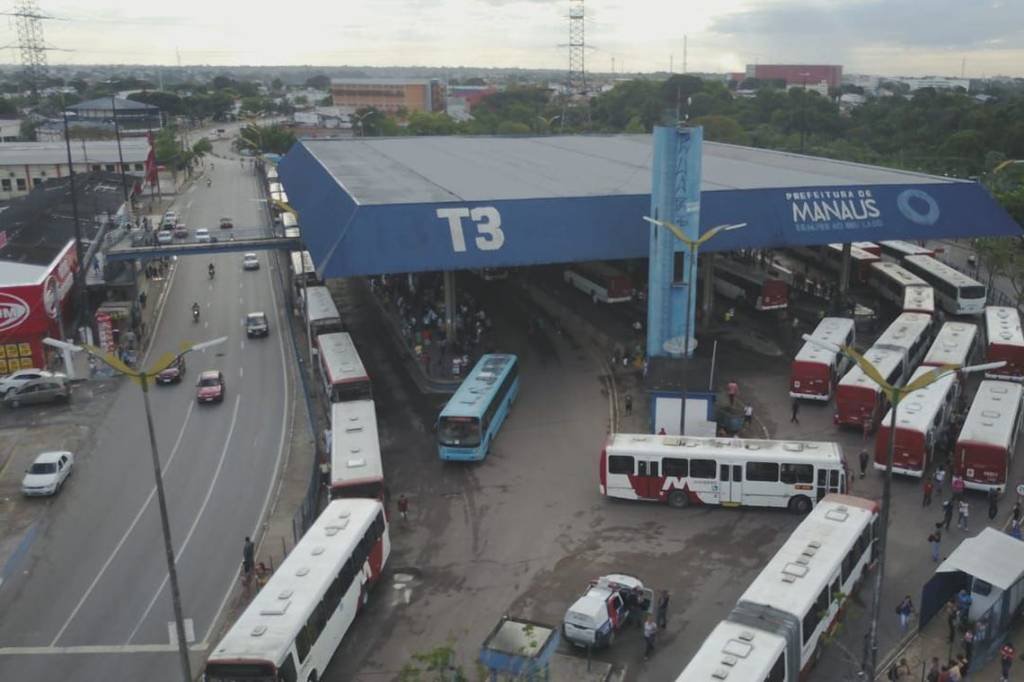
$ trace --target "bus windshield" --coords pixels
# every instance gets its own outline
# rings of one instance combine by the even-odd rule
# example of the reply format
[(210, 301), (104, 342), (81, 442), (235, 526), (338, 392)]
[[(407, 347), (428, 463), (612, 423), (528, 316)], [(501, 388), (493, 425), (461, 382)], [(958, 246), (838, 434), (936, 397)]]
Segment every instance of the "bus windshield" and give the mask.
[(986, 290), (984, 286), (978, 285), (967, 285), (959, 287), (959, 292), (960, 298), (970, 300), (986, 298)]
[(479, 420), (474, 417), (441, 417), (438, 432), (438, 440), (443, 445), (455, 447), (477, 447), (480, 443), (480, 437)]
[(208, 682), (274, 682), (276, 678), (273, 667), (268, 664), (254, 663), (223, 663), (211, 662), (206, 666), (204, 679)]

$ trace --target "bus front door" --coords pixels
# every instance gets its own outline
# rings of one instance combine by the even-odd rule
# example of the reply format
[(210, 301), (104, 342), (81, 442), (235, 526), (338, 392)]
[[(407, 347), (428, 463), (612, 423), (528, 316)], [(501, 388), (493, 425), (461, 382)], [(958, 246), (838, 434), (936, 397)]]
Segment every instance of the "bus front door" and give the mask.
[(648, 461), (640, 459), (637, 462), (637, 480), (636, 491), (639, 496), (646, 499), (659, 499), (660, 492), (662, 481), (659, 475), (660, 470), (659, 461), (655, 460)]
[(816, 496), (816, 501), (820, 501), (825, 496), (830, 493), (838, 493), (842, 492), (841, 481), (841, 471), (838, 469), (832, 469), (818, 468), (817, 473)]
[(734, 465), (720, 464), (720, 503), (724, 506), (740, 506), (742, 502), (743, 482), (742, 465)]

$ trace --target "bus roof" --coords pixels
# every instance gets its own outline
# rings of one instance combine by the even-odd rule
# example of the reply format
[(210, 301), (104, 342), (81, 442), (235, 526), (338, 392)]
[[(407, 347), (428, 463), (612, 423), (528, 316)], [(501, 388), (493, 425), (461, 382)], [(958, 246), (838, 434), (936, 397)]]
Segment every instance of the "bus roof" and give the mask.
[(675, 682), (712, 682), (723, 679), (719, 673), (727, 669), (729, 676), (737, 680), (767, 680), (773, 666), (786, 647), (786, 640), (779, 635), (728, 621), (722, 621), (712, 631), (679, 676)]
[(953, 364), (964, 365), (969, 358), (970, 351), (974, 347), (978, 329), (976, 325), (957, 321), (950, 321), (943, 324), (935, 338), (921, 365), (937, 366), (947, 364)]
[(935, 251), (926, 247), (922, 247), (906, 241), (898, 240), (888, 240), (879, 242), (880, 246), (902, 253), (908, 256), (913, 255), (932, 255)]
[(828, 495), (815, 506), (742, 595), (739, 601), (769, 606), (794, 615), (801, 619), (812, 608), (820, 593), (828, 584), (832, 575), (864, 530), (871, 522), (877, 508), (876, 503), (846, 495)]
[(913, 265), (938, 277), (957, 287), (970, 286), (984, 286), (978, 281), (943, 263), (928, 255), (917, 255), (913, 256), (907, 256), (904, 260), (909, 264)]
[(811, 335), (815, 339), (832, 343), (838, 345), (843, 343), (854, 327), (854, 320), (851, 318), (833, 317), (825, 317), (819, 323)]
[[(850, 255), (852, 260), (857, 261), (861, 261), (871, 263), (879, 261), (879, 257), (863, 248), (858, 246), (855, 243), (851, 245)], [(828, 244), (827, 247), (832, 250), (841, 253), (843, 248), (843, 244)]]
[(874, 348), (898, 349), (905, 352), (910, 349), (921, 335), (925, 333), (932, 321), (929, 315), (921, 313), (906, 312), (900, 314), (878, 338), (873, 345)]
[(609, 455), (629, 453), (637, 455), (700, 457), (723, 456), (741, 457), (746, 459), (775, 461), (781, 457), (796, 458), (806, 461), (817, 461), (829, 464), (842, 463), (842, 450), (838, 444), (831, 442), (769, 440), (707, 437), (683, 437), (671, 435), (615, 433), (611, 435), (606, 447)]
[[(864, 357), (885, 377), (903, 361), (903, 355), (900, 351), (884, 348), (872, 348), (864, 353)], [(858, 365), (854, 365), (842, 378), (839, 383), (840, 386), (857, 386), (868, 388), (877, 393), (880, 389), (878, 385), (864, 373)]]
[(333, 403), (331, 417), (331, 486), (344, 486), (367, 482), (383, 480), (382, 462), (374, 402), (371, 399)]
[(881, 274), (905, 286), (929, 286), (927, 282), (921, 278), (907, 270), (897, 263), (886, 261), (878, 261), (869, 265)]
[(290, 227), (294, 227), (298, 225), (298, 221), (294, 213), (288, 211), (284, 211), (281, 216), (281, 223), (284, 228)]
[(517, 356), (512, 354), (489, 354), (483, 355), (442, 410), (440, 417), (459, 416), (482, 417), (490, 402), (490, 398), (517, 361)]
[(591, 274), (609, 278), (614, 277), (627, 277), (625, 272), (608, 263), (601, 261), (591, 261), (589, 262), (581, 262), (569, 264), (566, 268), (577, 270), (581, 275)]
[(964, 422), (957, 443), (968, 442), (992, 445), (1008, 448), (1013, 441), (1017, 410), (1024, 393), (1024, 386), (1014, 382), (994, 380), (982, 380)]
[(749, 267), (745, 264), (727, 257), (724, 257), (715, 259), (714, 264), (715, 269), (728, 273), (757, 285), (763, 285), (767, 280), (780, 279), (774, 271), (777, 267), (773, 266), (772, 271), (760, 270), (755, 268)]
[(306, 532), (212, 652), (208, 661), (267, 660), (278, 666), (297, 636), (350, 555), (383, 508), (378, 501), (366, 499), (345, 499), (330, 502), (324, 511)]
[(317, 335), (317, 343), (323, 364), (327, 369), (329, 376), (330, 383), (336, 384), (370, 380), (368, 375), (349, 334), (346, 331)]
[(934, 289), (930, 286), (916, 286), (906, 286), (904, 290), (903, 310), (915, 312), (934, 311), (935, 307), (934, 300)]
[(306, 304), (308, 312), (308, 318), (311, 323), (328, 320), (340, 320), (340, 314), (327, 287), (323, 286), (315, 286), (305, 288), (306, 296)]
[(986, 336), (989, 344), (995, 344), (1013, 346), (1024, 346), (1024, 333), (1021, 328), (1021, 323), (1018, 311), (1012, 307), (990, 306), (985, 308)]
[(292, 251), (290, 254), (292, 270), (294, 275), (311, 274), (315, 274), (315, 268), (309, 251)]
[[(942, 408), (948, 393), (957, 379), (953, 372), (903, 397), (899, 404), (897, 416), (897, 428), (924, 433), (928, 430), (936, 415)], [(934, 367), (921, 366), (916, 369), (907, 383), (911, 383), (926, 373), (934, 370)], [(881, 423), (881, 427), (887, 427), (891, 422), (892, 411), (890, 407)]]
[(794, 358), (794, 362), (833, 365), (836, 361), (836, 353), (817, 345), (810, 341), (806, 341)]

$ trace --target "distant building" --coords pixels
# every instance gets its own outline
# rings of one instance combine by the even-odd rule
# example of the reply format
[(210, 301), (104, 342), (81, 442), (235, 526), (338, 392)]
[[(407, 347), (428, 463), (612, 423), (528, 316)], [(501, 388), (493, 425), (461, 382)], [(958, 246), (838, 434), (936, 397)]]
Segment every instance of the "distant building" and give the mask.
[(333, 79), (331, 83), (331, 94), (334, 106), (351, 108), (355, 110), (372, 107), (383, 112), (394, 113), (403, 108), (411, 113), (416, 111), (435, 112), (444, 112), (446, 102), (444, 85), (438, 79), (419, 79), (363, 78), (361, 79)]
[(465, 121), (471, 119), (473, 109), (487, 97), (497, 92), (497, 88), (493, 86), (449, 86), (446, 107), (448, 115), (456, 121)]
[(838, 88), (842, 81), (842, 65), (789, 65), (767, 64), (753, 64), (747, 66), (743, 78), (752, 78), (764, 81), (775, 80), (784, 81), (787, 87), (796, 86), (816, 86), (823, 83), (826, 93), (829, 88)]
[(16, 142), (20, 139), (21, 119), (0, 119), (0, 142), (6, 143), (11, 142)]
[[(68, 176), (67, 151), (64, 142), (13, 142), (8, 144), (0, 144), (0, 201), (7, 200), (26, 195), (35, 187), (50, 179)], [(76, 173), (98, 172), (121, 173), (117, 142), (108, 140), (95, 141), (76, 140), (70, 145)], [(129, 184), (142, 177), (149, 148), (145, 140), (129, 139), (122, 141), (121, 150), (124, 160), (124, 171), (129, 174)]]
[(969, 92), (970, 88), (970, 79), (964, 79), (937, 77), (928, 77), (924, 78), (892, 78), (887, 80), (894, 82), (907, 84), (911, 91), (927, 88), (932, 88), (936, 90), (951, 90), (957, 88), (961, 88), (965, 91)]
[(113, 131), (115, 119), (122, 135), (131, 136), (145, 135), (149, 130), (159, 129), (161, 125), (160, 109), (155, 106), (115, 97), (116, 98), (98, 98), (67, 107), (69, 127), (91, 127)]

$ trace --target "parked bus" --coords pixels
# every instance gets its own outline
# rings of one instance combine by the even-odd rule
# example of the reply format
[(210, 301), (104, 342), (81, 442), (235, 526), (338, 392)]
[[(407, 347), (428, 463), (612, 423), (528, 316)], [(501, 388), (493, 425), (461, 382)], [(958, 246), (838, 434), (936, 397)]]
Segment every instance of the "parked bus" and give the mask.
[(985, 321), (986, 339), (985, 362), (1005, 361), (1006, 365), (998, 369), (986, 371), (986, 378), (1020, 381), (1024, 380), (1024, 334), (1022, 330), (1019, 312), (1014, 308), (1008, 307), (990, 306), (985, 309)]
[(373, 399), (370, 378), (348, 333), (337, 332), (316, 336), (319, 360), (318, 366), (325, 393), (331, 403)]
[(872, 348), (897, 350), (903, 353), (905, 367), (904, 372), (908, 373), (920, 363), (931, 342), (931, 334), (932, 320), (929, 316), (918, 313), (901, 313), (875, 341)]
[(866, 241), (861, 241), (857, 242), (852, 242), (852, 246), (859, 248), (873, 255), (880, 257), (881, 255), (881, 248), (877, 243)]
[(351, 499), (331, 501), (282, 562), (213, 650), (205, 663), (205, 682), (281, 682), (320, 679), (358, 613), (367, 603), (370, 590), (379, 581), (390, 554), (388, 525), (380, 501)]
[(878, 520), (879, 506), (877, 502), (847, 495), (832, 495), (823, 499), (801, 523), (742, 595), (728, 617), (715, 628), (677, 678), (676, 682), (798, 682), (807, 677), (819, 657), (825, 636), (842, 616), (846, 602), (857, 590), (866, 573), (877, 557)]
[(1022, 406), (1023, 387), (1019, 384), (1003, 381), (983, 380), (980, 384), (957, 440), (954, 450), (953, 471), (961, 475), (967, 488), (986, 491), (992, 488), (1005, 489), (1009, 479), (1009, 472), (1024, 417)]
[(943, 324), (936, 336), (930, 348), (922, 361), (922, 366), (937, 366), (953, 364), (963, 366), (968, 366), (972, 364), (979, 353), (980, 342), (977, 325), (956, 321), (951, 321)]
[(563, 273), (564, 281), (590, 296), (593, 302), (614, 303), (628, 302), (632, 299), (633, 285), (630, 279), (625, 273), (606, 263), (597, 261), (586, 263), (575, 263), (567, 267)]
[(983, 314), (987, 297), (987, 287), (978, 281), (931, 257), (923, 256), (908, 256), (903, 261), (903, 266), (924, 280), (935, 289), (935, 294), (938, 304), (948, 313), (956, 315), (978, 315)]
[(311, 336), (315, 337), (320, 334), (342, 331), (344, 327), (340, 314), (327, 287), (323, 286), (307, 287), (300, 291), (308, 328)]
[(318, 284), (319, 280), (309, 251), (292, 251), (290, 254), (290, 264), (292, 275), (293, 284), (300, 289), (305, 286), (314, 286)]
[(935, 250), (920, 246), (909, 242), (897, 240), (879, 242), (879, 255), (883, 258), (890, 261), (898, 263), (902, 262), (906, 257), (921, 255), (930, 257), (937, 255)]
[(278, 173), (275, 166), (266, 166), (266, 178), (268, 182), (277, 181)]
[[(840, 426), (853, 426), (862, 428), (873, 429), (887, 403), (886, 399), (878, 385), (864, 373), (859, 366), (854, 365), (840, 380), (835, 391), (835, 402), (834, 423)], [(872, 364), (891, 385), (903, 385), (906, 374), (906, 366), (902, 352), (895, 350), (872, 348), (864, 353), (865, 359)]]
[(519, 385), (518, 357), (511, 354), (489, 354), (482, 356), (439, 415), (437, 428), (438, 452), (441, 460), (478, 461), (485, 458), (518, 393)]
[[(846, 371), (850, 361), (843, 353), (830, 351), (808, 340), (795, 357), (791, 365), (790, 396), (795, 399), (803, 399), (829, 401), (838, 378)], [(811, 335), (812, 338), (839, 346), (852, 346), (855, 338), (854, 320), (849, 318), (824, 318)]]
[[(920, 478), (927, 470), (933, 453), (949, 425), (950, 417), (956, 404), (960, 388), (955, 376), (951, 373), (908, 395), (901, 401), (897, 413), (895, 444), (893, 455), (893, 472)], [(877, 429), (875, 444), (875, 469), (885, 470), (888, 458), (892, 412), (891, 407)], [(916, 369), (908, 384), (936, 368), (923, 366)]]
[(675, 508), (683, 508), (693, 504), (736, 506), (782, 507), (803, 514), (830, 492), (845, 492), (846, 484), (842, 451), (839, 445), (830, 442), (786, 441), (692, 437), (622, 433), (610, 435), (600, 456), (600, 492), (608, 497), (666, 503)]
[(928, 287), (928, 283), (907, 270), (897, 263), (881, 261), (869, 265), (870, 273), (868, 279), (868, 285), (878, 293), (880, 297), (895, 306), (901, 307), (905, 304), (906, 289), (912, 287)]
[(350, 498), (371, 498), (385, 502), (385, 487), (380, 444), (374, 402), (370, 400), (356, 400), (345, 402), (333, 403), (331, 413), (331, 499)]
[[(870, 264), (879, 262), (880, 257), (851, 243), (850, 256), (851, 260), (850, 273), (850, 283), (866, 284), (871, 273)], [(843, 244), (829, 244), (822, 249), (821, 255), (828, 267), (836, 272), (842, 272), (842, 258)]]
[(481, 280), (488, 281), (499, 281), (508, 279), (509, 271), (507, 268), (482, 268), (474, 271)]
[(904, 294), (902, 308), (902, 312), (909, 312), (920, 313), (933, 316), (935, 311), (934, 291), (932, 287), (928, 286), (908, 286), (904, 288)]
[(731, 301), (752, 306), (755, 310), (762, 311), (788, 308), (789, 288), (785, 281), (769, 271), (752, 268), (728, 258), (718, 258), (714, 264), (714, 288), (716, 293)]
[(301, 231), (295, 214), (289, 211), (284, 211), (281, 215), (281, 225), (283, 229), (284, 237), (297, 239), (301, 238)]

